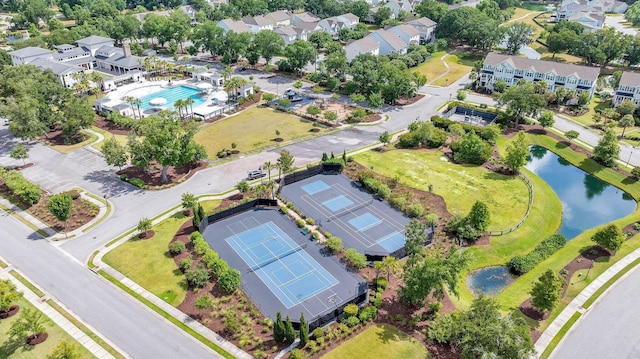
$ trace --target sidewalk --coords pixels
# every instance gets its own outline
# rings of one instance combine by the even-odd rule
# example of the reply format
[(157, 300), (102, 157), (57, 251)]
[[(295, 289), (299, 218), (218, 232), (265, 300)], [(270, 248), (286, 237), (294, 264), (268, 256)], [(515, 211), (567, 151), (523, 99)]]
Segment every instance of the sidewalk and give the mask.
[[(581, 307), (592, 295), (615, 275), (635, 260), (640, 257), (640, 248), (635, 250), (617, 262), (600, 275), (574, 298), (567, 306), (554, 320), (547, 328), (535, 344), (535, 349), (537, 353), (536, 357), (539, 357), (570, 318), (577, 312), (584, 314), (596, 305), (592, 305), (587, 309)], [(622, 277), (618, 279), (609, 290), (619, 282), (623, 278), (631, 273), (631, 270)], [(571, 329), (569, 330), (557, 345), (556, 349), (560, 346)], [(598, 299), (596, 303), (606, 295), (605, 291)], [(572, 326), (578, 325), (583, 316)]]
[[(220, 347), (236, 358), (241, 359), (252, 359), (250, 355), (195, 320), (169, 304), (136, 283), (102, 261), (103, 256), (113, 249), (130, 239), (131, 235), (127, 234), (119, 240), (108, 247), (103, 246), (97, 249), (99, 251), (93, 259), (95, 267), (91, 269), (96, 273), (100, 270), (102, 270), (139, 295), (152, 303), (163, 311), (170, 315)], [(158, 217), (153, 220), (154, 225), (172, 216), (176, 213), (182, 211), (182, 207), (178, 205), (171, 210)], [(237, 191), (218, 195), (203, 196), (198, 198), (199, 201), (221, 199), (230, 195)], [(212, 351), (212, 356), (218, 358), (224, 358), (218, 353)], [(196, 337), (191, 339), (197, 341)], [(187, 332), (185, 334), (191, 337)]]
[[(34, 306), (76, 340), (90, 352), (99, 359), (110, 359), (114, 358), (113, 356), (61, 314), (47, 303), (48, 300), (52, 300), (59, 306), (65, 308), (62, 304), (56, 300), (45, 295), (44, 297), (40, 298), (33, 292), (8, 272), (17, 269), (10, 265), (6, 268), (0, 270), (0, 279), (9, 279), (32, 305)], [(80, 321), (88, 328), (119, 352), (123, 354), (123, 351), (110, 342), (87, 324), (76, 317), (76, 320)], [(24, 274), (20, 272), (20, 275), (26, 278)], [(123, 355), (128, 358), (130, 356)]]

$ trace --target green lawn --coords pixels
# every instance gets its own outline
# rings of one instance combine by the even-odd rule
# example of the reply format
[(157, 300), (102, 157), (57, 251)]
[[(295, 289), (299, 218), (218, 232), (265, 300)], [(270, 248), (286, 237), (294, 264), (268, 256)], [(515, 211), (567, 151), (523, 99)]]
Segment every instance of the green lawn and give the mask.
[(446, 72), (446, 68), (440, 59), (446, 52), (444, 51), (439, 51), (432, 54), (432, 58), (423, 63), (416, 67), (411, 69), (412, 71), (416, 71), (426, 76), (428, 82), (432, 81), (439, 76)]
[(205, 214), (209, 215), (213, 213), (213, 210), (219, 206), (221, 202), (221, 200), (207, 200), (199, 202), (202, 206), (204, 210)]
[[(223, 149), (231, 150), (231, 143), (234, 142), (241, 153), (264, 147), (277, 144), (273, 140), (276, 136), (276, 130), (281, 131), (279, 136), (286, 141), (310, 135), (309, 130), (313, 128), (312, 123), (292, 115), (267, 108), (253, 107), (234, 116), (219, 121), (200, 130), (194, 137), (197, 142), (205, 146), (209, 159), (217, 159), (216, 154)], [(316, 134), (322, 134), (324, 130)]]
[(589, 111), (582, 115), (578, 116), (572, 116), (566, 115), (570, 118), (585, 125), (590, 126), (594, 124), (593, 117), (596, 109), (601, 110), (607, 108), (611, 108), (611, 100), (603, 101), (599, 96), (594, 96), (590, 102), (588, 106)]
[(474, 62), (481, 60), (485, 57), (480, 54), (475, 54), (471, 52), (460, 51), (456, 51), (445, 58), (446, 63), (449, 65), (449, 72), (440, 78), (431, 83), (437, 86), (446, 86), (456, 81), (457, 81), (465, 75), (472, 71)]
[(65, 154), (73, 151), (77, 149), (85, 146), (97, 140), (97, 136), (95, 136), (95, 135), (85, 131), (81, 131), (81, 132), (89, 137), (85, 140), (79, 143), (71, 145), (55, 145), (51, 146), (51, 147), (59, 152), (63, 153)]
[(154, 226), (155, 235), (151, 239), (140, 240), (136, 237), (122, 244), (105, 255), (103, 261), (135, 282), (173, 306), (177, 306), (184, 300), (187, 287), (184, 276), (175, 264), (168, 251), (168, 244), (182, 224), (189, 219), (180, 212)]
[(93, 145), (94, 149), (100, 150), (105, 140), (106, 140), (112, 137), (115, 137), (117, 142), (123, 146), (127, 146), (128, 137), (125, 135), (117, 135), (104, 130), (98, 127), (94, 126), (92, 126), (92, 130), (101, 134), (104, 136), (104, 140), (98, 143)]
[(40, 359), (46, 357), (59, 342), (66, 341), (75, 344), (76, 348), (76, 352), (80, 354), (82, 358), (96, 358), (87, 349), (82, 346), (73, 338), (47, 317), (45, 315), (43, 323), (48, 334), (46, 341), (35, 346), (19, 345), (22, 343), (16, 343), (9, 341), (8, 332), (12, 324), (19, 316), (23, 309), (35, 309), (35, 307), (25, 299), (20, 299), (17, 303), (21, 308), (19, 313), (12, 317), (0, 321), (0, 358)]
[(370, 358), (385, 359), (423, 359), (431, 357), (428, 351), (421, 343), (392, 326), (387, 324), (378, 324), (367, 329), (322, 357), (324, 359)]
[(444, 197), (448, 210), (453, 214), (466, 215), (475, 201), (480, 199), (490, 207), (492, 222), (490, 230), (499, 230), (506, 229), (516, 224), (523, 218), (527, 208), (528, 198), (528, 191), (526, 185), (517, 177), (500, 175), (481, 167), (473, 165), (458, 165), (447, 161), (439, 150), (392, 150), (382, 153), (370, 151), (353, 156), (355, 160), (368, 168), (372, 168), (376, 172), (391, 178), (398, 175), (403, 183), (412, 187), (424, 190), (428, 189), (429, 184), (433, 185), (433, 192)]

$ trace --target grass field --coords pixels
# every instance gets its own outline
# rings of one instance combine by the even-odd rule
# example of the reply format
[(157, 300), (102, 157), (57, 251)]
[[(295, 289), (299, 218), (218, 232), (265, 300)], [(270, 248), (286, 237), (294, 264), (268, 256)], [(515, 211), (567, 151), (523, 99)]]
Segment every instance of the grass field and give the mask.
[(86, 131), (80, 131), (84, 134), (88, 136), (89, 137), (85, 140), (79, 143), (71, 145), (57, 145), (51, 146), (51, 147), (59, 152), (60, 152), (65, 154), (73, 151), (97, 140), (97, 136)]
[(430, 83), (437, 86), (446, 86), (458, 80), (468, 73), (472, 71), (474, 62), (479, 60), (483, 60), (484, 56), (480, 54), (475, 54), (470, 52), (456, 51), (445, 58), (446, 63), (449, 65), (449, 72), (445, 75)]
[(322, 357), (324, 359), (370, 358), (385, 359), (425, 359), (431, 357), (429, 353), (425, 347), (415, 339), (407, 335), (391, 325), (385, 324), (378, 324), (367, 329)]
[(448, 210), (453, 214), (466, 215), (475, 201), (480, 199), (490, 207), (492, 222), (490, 229), (495, 230), (506, 229), (518, 223), (523, 217), (526, 212), (528, 199), (528, 190), (525, 184), (516, 177), (500, 175), (479, 166), (454, 164), (444, 160), (442, 153), (436, 150), (393, 150), (382, 153), (370, 151), (354, 156), (355, 160), (368, 168), (372, 168), (376, 172), (391, 178), (399, 175), (403, 183), (412, 187), (424, 190), (428, 189), (429, 184), (433, 185), (433, 192), (444, 197)]
[(128, 139), (126, 135), (119, 135), (113, 134), (98, 127), (94, 126), (91, 127), (92, 130), (101, 134), (104, 136), (104, 140), (91, 146), (95, 148), (95, 149), (99, 150), (101, 149), (105, 139), (106, 140), (112, 137), (115, 137), (117, 142), (123, 146), (126, 146), (127, 144)]
[(48, 334), (46, 341), (35, 346), (25, 346), (10, 341), (8, 334), (11, 324), (16, 321), (23, 309), (36, 309), (25, 299), (20, 299), (16, 304), (20, 306), (20, 312), (11, 318), (0, 320), (0, 358), (4, 358), (11, 359), (15, 358), (26, 359), (41, 359), (46, 357), (59, 342), (66, 341), (72, 343), (76, 346), (76, 353), (80, 354), (82, 358), (96, 358), (87, 349), (82, 346), (73, 338), (53, 322), (48, 317), (44, 316), (43, 324)]
[(430, 82), (446, 72), (446, 68), (440, 59), (446, 52), (444, 51), (439, 51), (432, 54), (432, 58), (414, 68), (410, 71), (416, 71), (426, 76), (427, 78), (427, 82)]
[(175, 264), (168, 251), (168, 244), (182, 224), (189, 219), (180, 212), (154, 226), (155, 235), (151, 239), (138, 240), (137, 237), (122, 244), (105, 255), (103, 261), (171, 305), (176, 306), (183, 302), (186, 292), (186, 282), (184, 276)]
[[(313, 128), (312, 123), (295, 116), (267, 108), (255, 107), (217, 122), (202, 129), (195, 136), (195, 140), (205, 146), (209, 159), (217, 159), (216, 154), (223, 149), (231, 150), (231, 143), (235, 142), (237, 151), (245, 152), (264, 147), (277, 144), (273, 139), (280, 136), (286, 141), (310, 135), (309, 130)], [(276, 130), (281, 133), (276, 137)], [(323, 134), (324, 130), (315, 134)]]

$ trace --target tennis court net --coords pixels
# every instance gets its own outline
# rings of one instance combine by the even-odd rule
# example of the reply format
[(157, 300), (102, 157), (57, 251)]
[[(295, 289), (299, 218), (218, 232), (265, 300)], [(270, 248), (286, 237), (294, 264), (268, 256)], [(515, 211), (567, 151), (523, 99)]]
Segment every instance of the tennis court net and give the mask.
[(365, 207), (373, 203), (373, 199), (370, 199), (372, 200), (357, 205), (351, 208), (349, 208), (341, 212), (332, 215), (328, 217), (326, 221), (329, 222), (339, 217), (349, 213), (352, 213), (357, 210)]
[(249, 272), (253, 272), (270, 264), (283, 258), (299, 251), (305, 248), (306, 248), (307, 244), (306, 243), (302, 245), (294, 248), (262, 263), (255, 266), (249, 268)]

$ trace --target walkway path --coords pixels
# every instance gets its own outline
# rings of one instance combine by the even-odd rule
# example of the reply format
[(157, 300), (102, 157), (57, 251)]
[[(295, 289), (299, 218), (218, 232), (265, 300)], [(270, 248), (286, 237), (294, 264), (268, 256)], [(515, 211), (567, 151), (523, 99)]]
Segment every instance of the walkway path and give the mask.
[[(40, 297), (9, 273), (13, 270), (18, 271), (11, 264), (8, 267), (0, 270), (0, 279), (8, 279), (17, 287), (18, 291), (23, 292), (23, 297), (61, 328), (76, 340), (90, 352), (100, 359), (112, 359), (114, 357), (60, 313), (49, 304), (47, 300), (51, 300), (61, 307), (65, 307), (55, 299), (48, 296)], [(81, 323), (90, 329), (104, 341), (108, 342), (108, 340), (94, 330), (86, 323)], [(108, 344), (122, 354), (122, 350), (117, 349), (112, 343)], [(28, 280), (23, 273), (18, 273), (23, 277)], [(82, 322), (77, 316), (75, 319)]]
[[(446, 57), (450, 55), (450, 53), (447, 53), (440, 57), (440, 61), (442, 62), (446, 69), (447, 70), (443, 73), (437, 76), (433, 79), (426, 84), (429, 85), (439, 79), (449, 74), (450, 70), (450, 68), (447, 62), (445, 61)], [(436, 85), (431, 85), (434, 86)]]
[[(605, 284), (619, 272), (640, 257), (640, 249), (636, 249), (613, 265), (595, 279), (570, 302), (567, 306), (554, 320), (547, 328), (535, 344), (535, 348), (538, 354), (542, 354), (547, 347), (560, 330), (575, 313), (578, 312), (583, 314), (598, 306), (594, 304), (587, 309), (581, 307), (595, 292)], [(584, 318), (584, 316), (573, 324), (573, 328), (577, 327)], [(562, 347), (563, 342), (567, 339), (566, 334), (556, 349), (557, 350)], [(606, 292), (597, 300), (599, 301), (603, 299), (607, 293)], [(559, 356), (559, 358), (568, 357), (577, 357), (575, 356)], [(630, 333), (637, 337), (638, 332)], [(626, 276), (631, 275), (632, 271), (624, 275)], [(573, 350), (580, 350), (574, 347)], [(620, 283), (620, 279), (615, 283)], [(594, 331), (599, 329), (592, 328)], [(613, 289), (609, 287), (608, 291)], [(596, 357), (602, 358), (600, 355)], [(610, 356), (613, 358), (618, 356)]]

